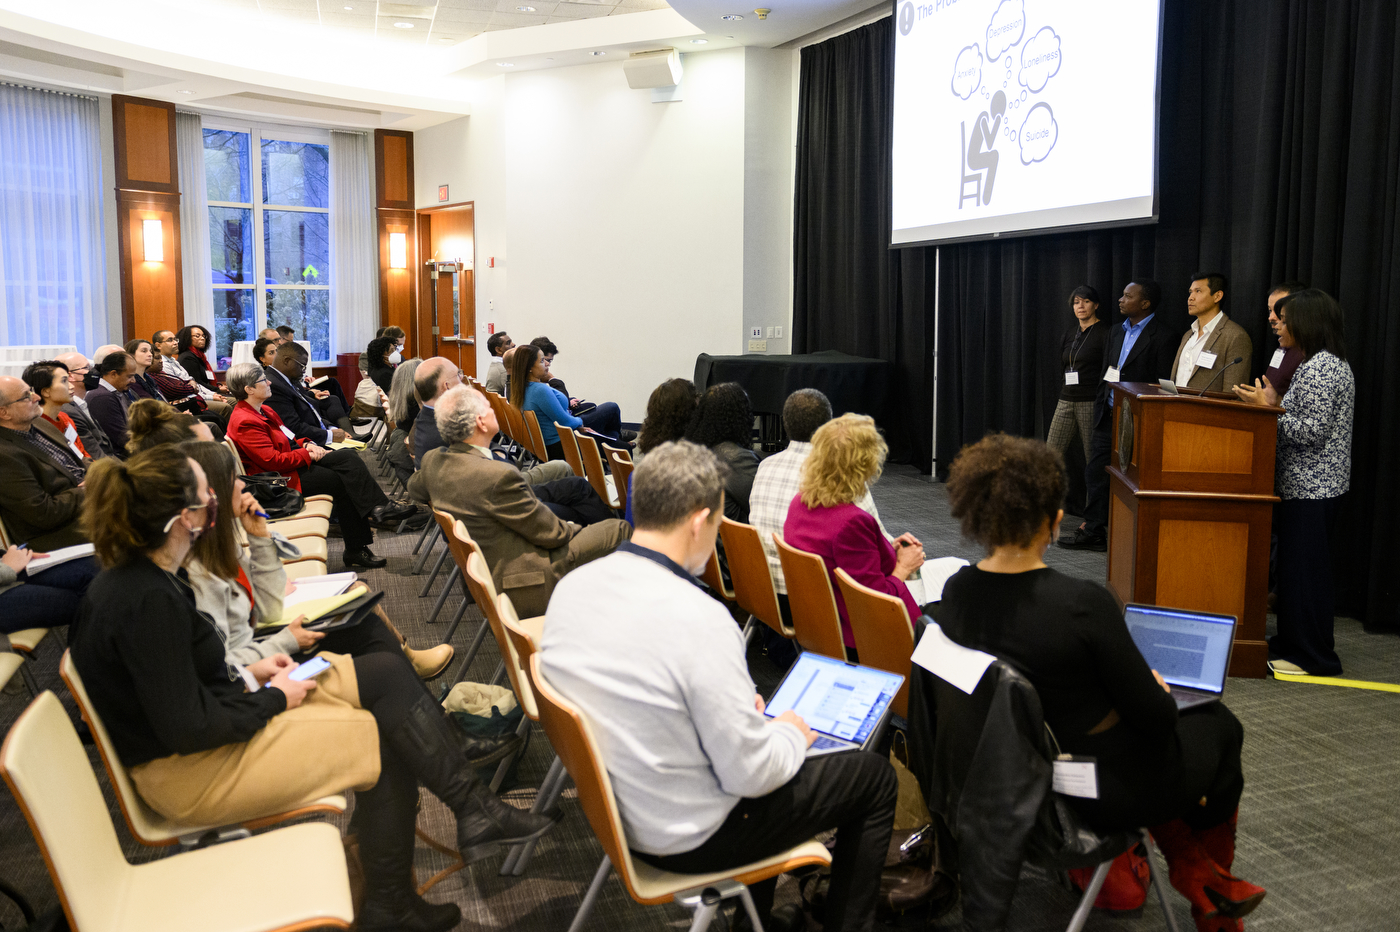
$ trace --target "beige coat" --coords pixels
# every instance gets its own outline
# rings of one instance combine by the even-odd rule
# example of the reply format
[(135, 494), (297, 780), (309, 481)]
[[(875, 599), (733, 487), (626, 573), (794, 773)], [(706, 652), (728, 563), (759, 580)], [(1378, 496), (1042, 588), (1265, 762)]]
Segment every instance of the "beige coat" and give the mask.
[[(1234, 384), (1249, 384), (1249, 374), (1252, 363), (1252, 341), (1245, 329), (1221, 313), (1222, 318), (1207, 339), (1202, 352), (1215, 354), (1215, 364), (1210, 367), (1196, 365), (1185, 387), (1202, 391), (1209, 383), (1212, 391), (1229, 392)], [(1172, 364), (1171, 379), (1175, 379), (1182, 353), (1194, 330), (1188, 329), (1182, 337)], [(1216, 376), (1229, 362), (1238, 357), (1242, 357), (1242, 362), (1229, 366), (1223, 376)]]

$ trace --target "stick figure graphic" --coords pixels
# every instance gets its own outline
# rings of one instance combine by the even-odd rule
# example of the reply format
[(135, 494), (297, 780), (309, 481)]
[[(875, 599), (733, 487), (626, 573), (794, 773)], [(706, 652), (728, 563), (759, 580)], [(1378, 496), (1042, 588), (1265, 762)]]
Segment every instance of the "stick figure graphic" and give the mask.
[(980, 114), (973, 128), (966, 152), (966, 166), (974, 173), (985, 170), (985, 175), (981, 188), (980, 204), (985, 205), (990, 203), (1000, 154), (995, 149), (1006, 105), (1006, 98), (1003, 91), (997, 90), (991, 100), (989, 110)]

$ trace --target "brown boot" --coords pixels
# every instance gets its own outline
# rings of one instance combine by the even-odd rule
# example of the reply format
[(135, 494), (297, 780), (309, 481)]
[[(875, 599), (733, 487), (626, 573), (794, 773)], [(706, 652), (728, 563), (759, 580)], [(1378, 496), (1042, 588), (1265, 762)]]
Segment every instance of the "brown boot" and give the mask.
[(1213, 860), (1195, 834), (1183, 820), (1179, 819), (1150, 828), (1152, 836), (1168, 861), (1171, 885), (1191, 902), (1191, 912), (1199, 932), (1220, 932), (1237, 928), (1230, 923), (1241, 919), (1259, 905), (1266, 893), (1264, 889), (1235, 877)]

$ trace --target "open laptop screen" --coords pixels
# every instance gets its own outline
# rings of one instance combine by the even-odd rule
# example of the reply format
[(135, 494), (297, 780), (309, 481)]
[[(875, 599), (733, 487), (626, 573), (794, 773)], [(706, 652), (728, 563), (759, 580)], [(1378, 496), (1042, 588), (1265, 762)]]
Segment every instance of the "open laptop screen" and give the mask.
[(1130, 604), (1125, 610), (1125, 622), (1135, 643), (1150, 666), (1161, 674), (1168, 684), (1217, 693), (1222, 691), (1232, 645), (1235, 618), (1226, 616)]
[(880, 720), (903, 680), (899, 675), (863, 666), (852, 665), (808, 651), (800, 655), (765, 709), (766, 716), (775, 717), (793, 709), (813, 731), (862, 745)]

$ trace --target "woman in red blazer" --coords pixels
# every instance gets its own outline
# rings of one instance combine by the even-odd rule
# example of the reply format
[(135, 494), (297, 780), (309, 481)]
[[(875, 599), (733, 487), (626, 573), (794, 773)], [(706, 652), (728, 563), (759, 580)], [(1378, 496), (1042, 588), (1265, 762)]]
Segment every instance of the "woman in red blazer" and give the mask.
[(226, 435), (234, 440), (247, 473), (274, 472), (286, 477), (290, 487), (307, 495), (328, 494), (333, 497), (333, 517), (339, 522), (345, 546), (344, 561), (347, 567), (380, 568), (388, 562), (376, 556), (368, 549), (373, 540), (372, 526), (356, 507), (341, 478), (336, 472), (316, 465), (329, 451), (313, 443), (299, 444), (274, 410), (264, 403), (271, 397), (270, 383), (261, 366), (245, 363), (232, 366), (226, 376), (228, 392), (238, 400), (230, 416)]
[(903, 599), (912, 619), (924, 614), (905, 581), (925, 561), (921, 543), (908, 532), (892, 542), (887, 540), (878, 520), (855, 504), (880, 473), (888, 450), (871, 417), (848, 413), (821, 426), (812, 437), (812, 450), (802, 466), (799, 494), (791, 500), (782, 536), (789, 546), (821, 556), (830, 575), (847, 651), (851, 653), (855, 645), (843, 597), (835, 579), (835, 569), (843, 569), (859, 584)]

